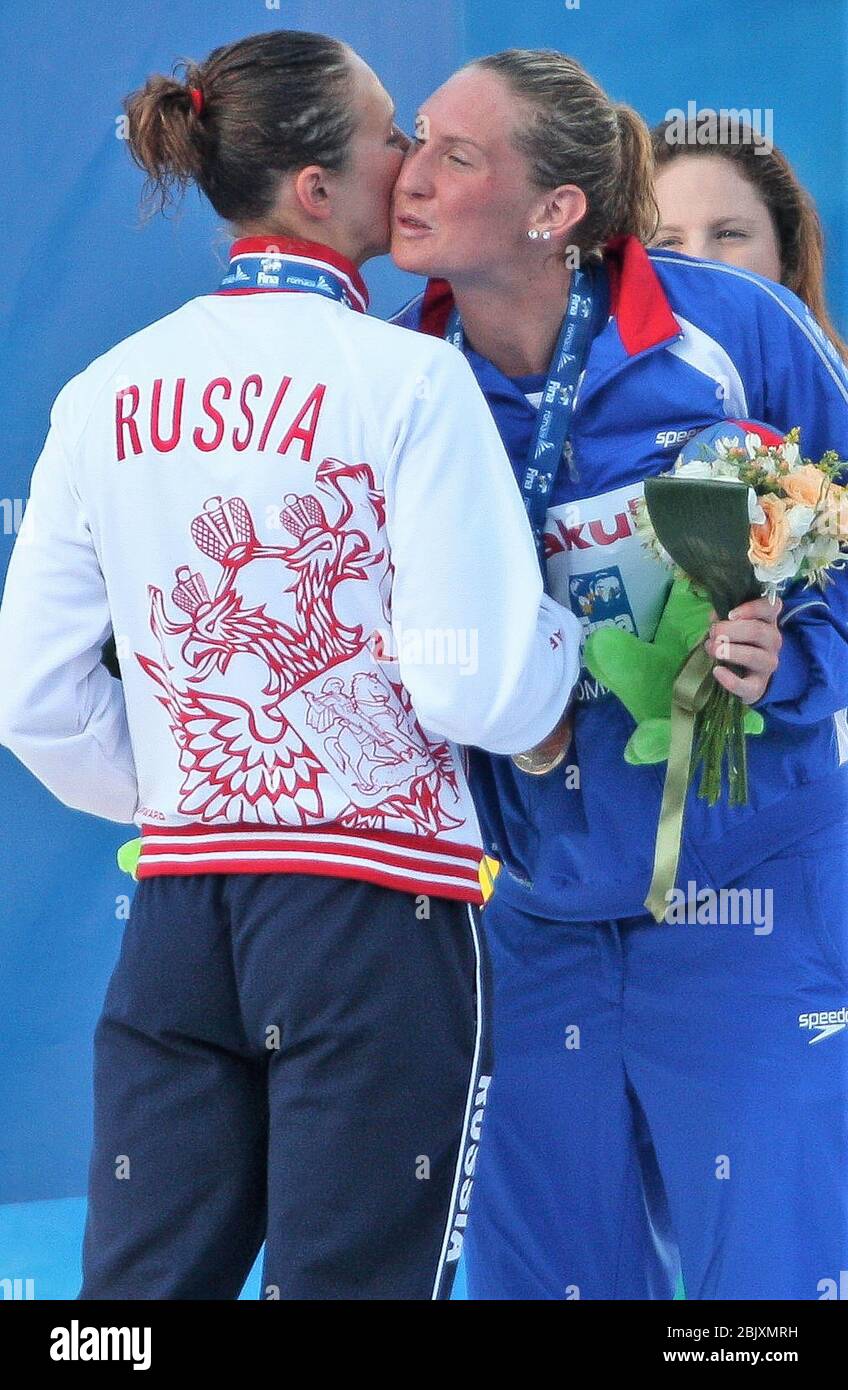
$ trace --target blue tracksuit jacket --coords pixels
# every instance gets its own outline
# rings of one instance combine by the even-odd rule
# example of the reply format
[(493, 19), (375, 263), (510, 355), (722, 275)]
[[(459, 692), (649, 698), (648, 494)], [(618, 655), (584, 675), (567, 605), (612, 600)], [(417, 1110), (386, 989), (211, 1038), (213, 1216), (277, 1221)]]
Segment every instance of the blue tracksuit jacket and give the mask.
[[(802, 454), (816, 459), (829, 448), (848, 460), (848, 372), (806, 307), (791, 291), (748, 271), (661, 250), (646, 252), (634, 238), (619, 238), (596, 271), (596, 328), (573, 418), (568, 466), (564, 462), (545, 525), (549, 584), (553, 595), (579, 612), (586, 631), (611, 620), (650, 639), (667, 591), (668, 577), (645, 552), (633, 531), (631, 505), (646, 477), (670, 469), (685, 438), (726, 417), (763, 421), (782, 431), (800, 425)], [(650, 880), (665, 766), (633, 767), (622, 756), (634, 722), (616, 698), (585, 676), (580, 688), (570, 766), (540, 779), (524, 776), (505, 758), (472, 753), (474, 784), (487, 849), (503, 862), (498, 897), (538, 916), (576, 922), (641, 915)], [(749, 803), (734, 809), (725, 798), (712, 809), (691, 789), (677, 884), (720, 889), (793, 840), (799, 828), (823, 828), (848, 814), (848, 573), (822, 591), (795, 585), (784, 593), (780, 663), (758, 707), (766, 718), (765, 733), (749, 740)], [(523, 470), (544, 378), (509, 379), (467, 346), (466, 354), (490, 405), (517, 475)], [(401, 325), (443, 335), (452, 304), (450, 288), (439, 280), (395, 316)]]

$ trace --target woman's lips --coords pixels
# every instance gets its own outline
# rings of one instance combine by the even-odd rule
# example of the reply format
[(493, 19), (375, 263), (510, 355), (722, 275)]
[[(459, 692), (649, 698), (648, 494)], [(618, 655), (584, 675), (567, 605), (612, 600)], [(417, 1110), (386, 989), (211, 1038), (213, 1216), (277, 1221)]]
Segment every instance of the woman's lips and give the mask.
[(394, 216), (394, 228), (397, 235), (407, 238), (417, 238), (425, 236), (431, 233), (433, 229), (420, 219), (407, 215), (399, 214)]

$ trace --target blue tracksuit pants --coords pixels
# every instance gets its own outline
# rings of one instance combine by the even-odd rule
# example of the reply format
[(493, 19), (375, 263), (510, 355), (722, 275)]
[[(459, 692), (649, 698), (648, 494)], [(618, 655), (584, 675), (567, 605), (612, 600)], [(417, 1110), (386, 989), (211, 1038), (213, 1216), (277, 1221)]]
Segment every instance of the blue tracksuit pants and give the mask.
[(264, 1240), (262, 1299), (425, 1299), (448, 1298), (462, 1245), (490, 1068), (484, 1024), (487, 963), (477, 928), (478, 910), (464, 903), (415, 895), (356, 881), (297, 874), (202, 874), (144, 879), (138, 884), (94, 1040), (94, 1127), (80, 1299), (236, 1299)]
[(469, 1297), (480, 1299), (671, 1299), (681, 1268), (688, 1299), (816, 1299), (837, 1297), (848, 1260), (848, 830), (838, 827), (800, 840), (733, 886), (750, 890), (749, 914), (760, 923), (711, 925), (708, 901), (701, 898), (701, 920), (657, 925), (650, 917), (568, 924), (539, 919), (517, 905), (517, 889), (495, 894), (482, 915), (494, 971), (494, 1072), (466, 1245)]

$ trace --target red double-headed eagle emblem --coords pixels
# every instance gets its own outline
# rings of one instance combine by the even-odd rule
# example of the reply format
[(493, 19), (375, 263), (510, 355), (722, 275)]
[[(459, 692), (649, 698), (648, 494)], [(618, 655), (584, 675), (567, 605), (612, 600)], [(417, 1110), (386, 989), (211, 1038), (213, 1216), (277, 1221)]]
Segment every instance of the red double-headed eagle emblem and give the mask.
[[(400, 829), (431, 835), (463, 823), (448, 812), (445, 801), (457, 804), (456, 776), (449, 745), (430, 741), (419, 727), (407, 692), (374, 655), (374, 618), (390, 623), (391, 566), (386, 539), (384, 500), (369, 466), (325, 459), (317, 469), (315, 493), (288, 494), (265, 517), (265, 528), (278, 534), (278, 544), (259, 539), (257, 523), (243, 497), (211, 497), (190, 525), (197, 551), (217, 568), (214, 580), (188, 563), (177, 568), (170, 598), (183, 617), (169, 617), (161, 588), (149, 584), (151, 629), (158, 643), (160, 659), (136, 653), (169, 716), (182, 776), (178, 812), (201, 822), (307, 826), (330, 821), (361, 828)], [(275, 565), (281, 583), (276, 591), (266, 565)]]

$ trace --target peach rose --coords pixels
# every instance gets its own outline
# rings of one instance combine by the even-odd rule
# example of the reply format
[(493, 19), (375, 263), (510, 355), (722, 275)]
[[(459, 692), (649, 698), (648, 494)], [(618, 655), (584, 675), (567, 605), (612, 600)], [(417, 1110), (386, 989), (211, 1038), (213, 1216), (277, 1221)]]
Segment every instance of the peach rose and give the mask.
[(778, 481), (782, 489), (792, 502), (814, 507), (819, 503), (822, 487), (826, 480), (825, 475), (813, 465), (807, 464), (787, 474), (778, 476)]
[(787, 502), (773, 494), (765, 494), (758, 499), (765, 514), (765, 522), (751, 524), (751, 542), (748, 554), (752, 564), (764, 568), (774, 568), (784, 556), (790, 536), (787, 514)]

